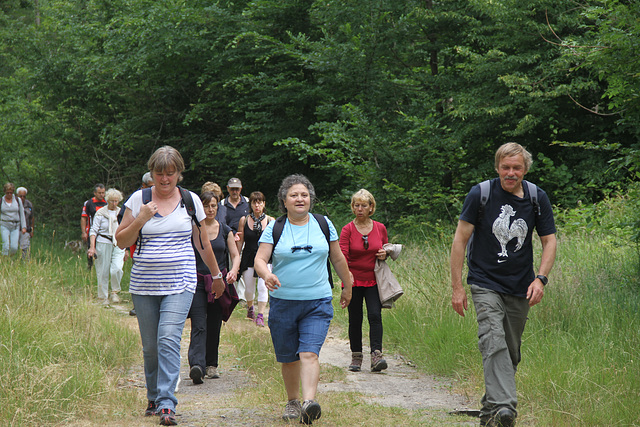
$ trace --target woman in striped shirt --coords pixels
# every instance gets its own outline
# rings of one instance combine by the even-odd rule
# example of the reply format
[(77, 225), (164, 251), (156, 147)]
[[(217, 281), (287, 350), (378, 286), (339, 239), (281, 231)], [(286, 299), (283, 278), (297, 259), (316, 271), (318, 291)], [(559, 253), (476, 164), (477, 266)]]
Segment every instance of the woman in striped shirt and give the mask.
[[(225, 289), (216, 260), (210, 245), (200, 244), (209, 240), (206, 229), (193, 223), (177, 184), (182, 178), (181, 174), (185, 167), (181, 154), (172, 147), (165, 146), (158, 149), (151, 157), (148, 164), (155, 185), (151, 189), (151, 200), (144, 205), (142, 190), (136, 191), (125, 204), (126, 211), (116, 234), (119, 247), (125, 248), (133, 244), (140, 235), (139, 247), (131, 273), (130, 290), (137, 315), (143, 348), (148, 404), (145, 415), (160, 415), (160, 425), (176, 425), (175, 410), (177, 403), (174, 393), (180, 370), (180, 342), (183, 329), (196, 287), (197, 279), (194, 246), (197, 250), (213, 275), (213, 288), (218, 298)], [(202, 203), (197, 195), (190, 193), (195, 210), (195, 218), (200, 222), (206, 218)]]

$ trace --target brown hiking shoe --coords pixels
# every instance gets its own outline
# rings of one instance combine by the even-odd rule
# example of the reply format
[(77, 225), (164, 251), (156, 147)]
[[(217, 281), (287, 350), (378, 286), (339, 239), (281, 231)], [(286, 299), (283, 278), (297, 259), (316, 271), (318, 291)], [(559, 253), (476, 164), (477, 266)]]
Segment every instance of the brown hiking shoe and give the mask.
[(383, 370), (387, 368), (387, 363), (383, 356), (382, 352), (380, 350), (376, 350), (371, 353), (371, 371), (374, 372), (378, 372)]
[(350, 365), (349, 366), (349, 370), (354, 372), (358, 372), (361, 370), (361, 366), (363, 361), (363, 353), (361, 352), (353, 352), (352, 355), (352, 360)]

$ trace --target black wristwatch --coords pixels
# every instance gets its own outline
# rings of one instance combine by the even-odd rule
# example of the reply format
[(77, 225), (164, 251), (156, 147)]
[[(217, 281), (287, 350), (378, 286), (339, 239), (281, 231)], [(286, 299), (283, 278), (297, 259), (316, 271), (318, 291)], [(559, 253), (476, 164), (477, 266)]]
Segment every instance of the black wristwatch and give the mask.
[(540, 280), (543, 284), (545, 286), (546, 286), (548, 282), (548, 278), (546, 276), (542, 275), (537, 275), (536, 278)]

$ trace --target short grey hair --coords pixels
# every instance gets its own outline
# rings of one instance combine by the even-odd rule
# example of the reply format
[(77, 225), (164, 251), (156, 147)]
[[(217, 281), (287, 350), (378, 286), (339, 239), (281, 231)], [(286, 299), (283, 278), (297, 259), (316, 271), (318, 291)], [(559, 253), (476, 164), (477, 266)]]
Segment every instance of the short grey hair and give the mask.
[(117, 200), (117, 204), (123, 200), (123, 194), (118, 190), (114, 188), (110, 188), (106, 191), (105, 195), (105, 199), (107, 202), (113, 200)]
[(24, 191), (25, 195), (26, 196), (28, 192), (28, 190), (24, 187), (21, 186), (16, 189), (16, 194), (19, 195), (20, 193), (20, 192)]
[(147, 185), (151, 182), (153, 182), (153, 179), (150, 172), (146, 172), (143, 176), (142, 178), (142, 182), (146, 185)]
[(284, 178), (278, 191), (278, 196), (279, 208), (281, 212), (286, 214), (287, 212), (285, 205), (285, 202), (288, 190), (294, 185), (301, 184), (305, 186), (309, 192), (310, 198), (310, 211), (313, 207), (314, 203), (316, 199), (316, 195), (315, 190), (312, 184), (307, 177), (301, 174), (293, 174)]

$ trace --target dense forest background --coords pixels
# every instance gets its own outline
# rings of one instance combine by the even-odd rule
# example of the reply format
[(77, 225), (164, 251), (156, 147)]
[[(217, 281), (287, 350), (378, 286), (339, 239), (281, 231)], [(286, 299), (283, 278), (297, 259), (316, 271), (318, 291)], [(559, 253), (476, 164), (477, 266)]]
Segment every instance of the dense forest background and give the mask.
[(628, 191), (638, 178), (640, 122), (640, 1), (468, 0), (369, 0), (356, 2), (345, 0), (3, 0), (0, 6), (0, 179), (28, 187), (42, 222), (77, 228), (82, 202), (88, 198), (96, 181), (130, 192), (138, 187), (150, 153), (166, 143), (180, 149), (188, 165), (183, 185), (196, 191), (208, 179), (224, 185), (230, 176), (241, 177), (246, 193), (259, 189), (272, 198), (282, 178), (292, 172), (308, 174), (326, 207), (343, 200), (359, 187), (367, 187), (378, 198), (380, 220), (396, 224), (435, 224), (456, 219), (462, 199), (473, 183), (493, 176), (493, 152), (503, 142), (516, 141), (526, 146), (536, 157), (528, 178), (545, 188), (556, 207), (569, 208)]

